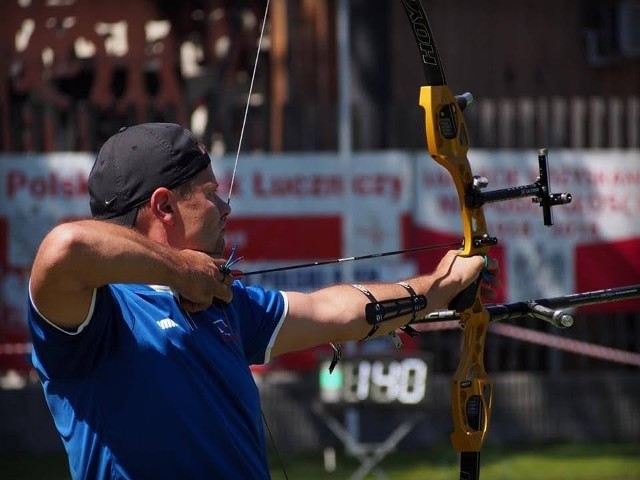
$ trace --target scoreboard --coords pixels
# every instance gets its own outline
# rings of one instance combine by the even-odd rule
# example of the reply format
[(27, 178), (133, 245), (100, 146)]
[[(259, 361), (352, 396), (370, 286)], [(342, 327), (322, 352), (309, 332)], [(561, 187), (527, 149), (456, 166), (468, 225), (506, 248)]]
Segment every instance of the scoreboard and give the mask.
[(366, 357), (343, 357), (336, 366), (333, 372), (329, 373), (329, 360), (320, 363), (319, 378), (320, 400), (325, 404), (344, 405), (362, 403), (385, 405), (417, 405), (426, 402), (428, 368), (427, 357), (419, 355), (412, 356)]

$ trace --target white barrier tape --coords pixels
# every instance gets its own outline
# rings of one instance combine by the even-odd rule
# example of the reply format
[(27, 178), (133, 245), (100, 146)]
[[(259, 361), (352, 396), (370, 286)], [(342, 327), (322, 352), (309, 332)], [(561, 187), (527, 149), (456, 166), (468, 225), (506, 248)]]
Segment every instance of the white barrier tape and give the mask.
[(32, 343), (0, 343), (0, 355), (26, 355), (31, 353), (32, 349)]
[(490, 325), (490, 331), (501, 335), (520, 340), (561, 350), (614, 362), (626, 364), (640, 367), (640, 354), (577, 340), (565, 338), (547, 333), (507, 324), (494, 323)]
[(460, 329), (460, 322), (457, 320), (449, 320), (445, 321), (439, 321), (424, 323), (417, 324), (412, 326), (420, 332), (426, 332), (441, 331), (455, 329)]
[[(488, 331), (515, 339), (548, 347), (618, 363), (627, 364), (640, 367), (640, 354), (577, 340), (565, 338), (555, 335), (509, 324), (499, 323), (491, 323)], [(432, 322), (421, 324), (414, 326), (421, 332), (428, 332), (448, 330), (460, 328), (457, 319), (452, 321)]]
[[(490, 332), (523, 341), (609, 361), (619, 363), (627, 364), (640, 367), (640, 354), (577, 340), (565, 338), (555, 335), (509, 324), (494, 323), (489, 326)], [(24, 355), (32, 353), (32, 343), (7, 343), (0, 345), (0, 355)], [(452, 321), (433, 322), (417, 325), (420, 332), (428, 332), (450, 330), (459, 328), (459, 323), (456, 319)]]

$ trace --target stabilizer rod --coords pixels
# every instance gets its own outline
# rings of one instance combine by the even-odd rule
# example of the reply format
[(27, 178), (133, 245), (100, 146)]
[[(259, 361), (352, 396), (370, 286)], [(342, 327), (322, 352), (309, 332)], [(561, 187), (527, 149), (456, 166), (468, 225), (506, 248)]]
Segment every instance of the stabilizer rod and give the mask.
[[(492, 304), (484, 306), (489, 313), (490, 321), (495, 322), (525, 318), (536, 318), (547, 322), (559, 328), (565, 328), (573, 325), (573, 317), (561, 311), (565, 309), (626, 300), (640, 297), (640, 284), (632, 285), (573, 294), (562, 296), (504, 304)], [(440, 310), (431, 313), (422, 319), (418, 319), (412, 323), (423, 323), (452, 320), (459, 320), (459, 314), (453, 310)]]

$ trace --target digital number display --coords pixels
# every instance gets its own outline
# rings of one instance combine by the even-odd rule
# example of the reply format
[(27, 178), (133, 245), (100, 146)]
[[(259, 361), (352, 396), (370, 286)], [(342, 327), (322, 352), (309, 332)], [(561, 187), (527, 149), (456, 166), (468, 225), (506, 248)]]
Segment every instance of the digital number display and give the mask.
[(328, 368), (330, 361), (322, 362), (320, 368), (320, 399), (327, 404), (339, 404), (343, 403), (352, 404), (363, 402), (382, 404), (391, 404), (414, 405), (423, 402), (426, 396), (428, 365), (426, 359), (418, 357), (401, 358), (343, 358), (330, 375)]

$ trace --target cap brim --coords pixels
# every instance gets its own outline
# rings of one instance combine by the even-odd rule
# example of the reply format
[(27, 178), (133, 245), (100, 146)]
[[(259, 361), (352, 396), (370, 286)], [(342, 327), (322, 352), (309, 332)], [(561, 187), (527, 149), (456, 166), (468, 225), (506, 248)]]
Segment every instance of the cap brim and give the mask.
[(103, 220), (125, 226), (132, 227), (134, 226), (136, 220), (139, 207), (135, 207), (126, 213), (116, 217), (108, 218)]

